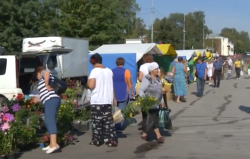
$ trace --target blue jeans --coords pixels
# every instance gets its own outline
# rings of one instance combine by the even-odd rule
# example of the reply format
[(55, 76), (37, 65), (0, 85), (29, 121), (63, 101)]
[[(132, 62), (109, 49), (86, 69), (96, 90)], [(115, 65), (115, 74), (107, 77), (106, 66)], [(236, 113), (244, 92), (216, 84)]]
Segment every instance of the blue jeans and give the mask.
[[(118, 106), (121, 110), (125, 110), (125, 109), (129, 101), (129, 95), (127, 95), (125, 99), (126, 100), (121, 102), (117, 101), (117, 108)], [(122, 122), (120, 123), (119, 123), (115, 125), (117, 131), (118, 130), (123, 130), (123, 122)]]
[(57, 134), (57, 130), (56, 121), (57, 114), (61, 103), (61, 98), (52, 98), (48, 100), (47, 100), (44, 105), (45, 111), (45, 124), (48, 131), (49, 135), (53, 134)]
[(229, 79), (227, 80), (231, 79), (231, 73), (228, 73), (227, 79)]
[(197, 95), (201, 95), (202, 96), (204, 91), (205, 83), (205, 82), (204, 78), (197, 78)]

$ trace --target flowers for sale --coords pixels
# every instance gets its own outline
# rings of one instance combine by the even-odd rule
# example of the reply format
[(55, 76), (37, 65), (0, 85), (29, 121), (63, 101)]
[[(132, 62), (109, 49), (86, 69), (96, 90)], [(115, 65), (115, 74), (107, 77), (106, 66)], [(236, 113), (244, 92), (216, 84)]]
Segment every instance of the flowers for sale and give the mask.
[(135, 104), (136, 106), (140, 106), (144, 112), (148, 112), (150, 108), (156, 105), (159, 105), (159, 101), (155, 98), (151, 96), (146, 96), (144, 97), (140, 97), (136, 100)]
[(12, 107), (12, 111), (15, 112), (19, 111), (21, 107), (18, 103), (14, 104)]

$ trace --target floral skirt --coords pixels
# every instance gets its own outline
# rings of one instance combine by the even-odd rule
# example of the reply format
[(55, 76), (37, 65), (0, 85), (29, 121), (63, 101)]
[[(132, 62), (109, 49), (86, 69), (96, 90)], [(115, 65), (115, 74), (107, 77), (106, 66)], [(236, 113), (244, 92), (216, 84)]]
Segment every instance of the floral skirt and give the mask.
[(153, 130), (160, 127), (158, 126), (159, 116), (159, 109), (150, 109), (147, 116), (146, 123), (144, 130), (144, 132), (147, 132)]

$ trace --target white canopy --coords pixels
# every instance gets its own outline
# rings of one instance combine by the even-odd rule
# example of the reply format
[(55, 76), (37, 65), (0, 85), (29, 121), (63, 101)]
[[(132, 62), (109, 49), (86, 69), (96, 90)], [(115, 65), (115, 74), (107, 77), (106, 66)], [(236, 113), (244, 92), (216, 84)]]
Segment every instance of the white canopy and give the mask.
[(195, 55), (195, 51), (193, 50), (176, 50), (177, 56), (186, 56), (186, 59), (189, 60)]
[(213, 57), (219, 57), (219, 54), (217, 53), (213, 53)]
[(117, 44), (103, 45), (95, 50), (89, 53), (92, 54), (96, 53), (103, 54), (111, 54), (128, 53), (136, 53), (136, 60), (137, 62), (141, 59), (144, 54), (148, 53), (153, 54), (162, 55), (164, 54), (160, 51), (155, 43), (149, 43), (145, 44)]

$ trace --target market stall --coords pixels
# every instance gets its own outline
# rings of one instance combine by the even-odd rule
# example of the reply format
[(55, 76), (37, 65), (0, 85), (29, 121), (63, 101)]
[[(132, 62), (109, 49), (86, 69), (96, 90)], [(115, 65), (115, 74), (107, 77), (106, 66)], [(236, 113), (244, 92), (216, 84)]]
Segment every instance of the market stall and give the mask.
[(177, 54), (174, 48), (171, 44), (160, 44), (156, 46), (160, 49), (159, 50), (163, 53), (163, 56), (154, 56), (154, 60), (159, 64), (160, 68), (163, 68), (165, 72), (170, 72), (172, 68), (171, 65), (171, 64), (175, 58), (176, 58)]
[[(111, 69), (115, 68), (116, 66), (116, 59), (120, 57), (124, 58), (125, 59), (125, 63), (124, 67), (129, 70), (132, 76), (133, 87), (134, 86), (135, 87), (137, 81), (137, 77), (138, 67), (139, 69), (138, 63), (142, 63), (141, 60), (144, 54), (149, 53), (155, 55), (163, 55), (162, 53), (154, 43), (150, 43), (146, 44), (119, 44), (103, 45), (90, 53), (88, 58), (90, 58), (93, 54), (98, 53), (102, 56), (103, 60), (103, 65)], [(88, 65), (88, 73), (89, 71), (89, 74), (93, 67), (89, 62)]]
[(197, 53), (193, 50), (178, 50), (176, 51), (179, 57), (180, 56), (186, 56), (186, 60), (188, 61), (188, 66), (190, 70), (189, 73), (189, 81), (192, 82), (194, 81), (193, 72), (194, 74), (194, 57), (197, 57)]
[(206, 59), (211, 60), (213, 58), (213, 54), (210, 52), (205, 52), (205, 55)]

